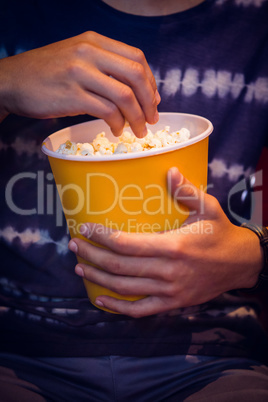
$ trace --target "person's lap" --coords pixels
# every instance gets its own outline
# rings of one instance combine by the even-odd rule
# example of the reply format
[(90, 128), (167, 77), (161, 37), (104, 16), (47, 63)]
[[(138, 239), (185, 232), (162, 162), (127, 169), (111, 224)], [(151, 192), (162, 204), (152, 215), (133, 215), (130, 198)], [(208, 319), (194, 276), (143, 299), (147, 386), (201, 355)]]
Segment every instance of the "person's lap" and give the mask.
[(47, 401), (60, 402), (81, 402), (86, 401), (95, 402), (127, 402), (164, 401), (170, 402), (186, 401), (190, 402), (201, 401), (219, 402), (232, 401), (268, 401), (268, 367), (247, 359), (206, 357), (202, 356), (171, 356), (144, 358), (122, 357), (118, 356), (83, 358), (31, 358), (7, 354), (0, 354), (0, 396), (1, 402), (43, 402)]

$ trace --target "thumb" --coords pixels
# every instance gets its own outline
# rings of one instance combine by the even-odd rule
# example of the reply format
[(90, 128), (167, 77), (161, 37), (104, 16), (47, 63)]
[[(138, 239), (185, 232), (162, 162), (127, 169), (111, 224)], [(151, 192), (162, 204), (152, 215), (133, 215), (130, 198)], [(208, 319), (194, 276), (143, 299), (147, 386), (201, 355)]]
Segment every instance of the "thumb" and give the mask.
[(204, 199), (206, 195), (203, 191), (200, 190), (182, 175), (179, 171), (177, 167), (173, 167), (168, 170), (167, 179), (167, 183), (168, 189), (171, 194), (176, 201), (180, 203), (189, 208), (189, 210), (193, 210), (199, 213), (203, 211), (204, 203)]

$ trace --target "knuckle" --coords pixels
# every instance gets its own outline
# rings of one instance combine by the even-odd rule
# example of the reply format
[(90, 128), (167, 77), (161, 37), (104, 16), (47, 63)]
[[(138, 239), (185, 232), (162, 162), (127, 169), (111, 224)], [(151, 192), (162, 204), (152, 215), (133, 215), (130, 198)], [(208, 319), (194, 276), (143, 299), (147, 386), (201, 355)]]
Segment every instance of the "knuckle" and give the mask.
[(170, 264), (166, 266), (164, 274), (165, 278), (166, 281), (169, 282), (173, 283), (175, 275), (175, 269), (174, 265)]
[(175, 284), (173, 283), (171, 283), (166, 287), (165, 294), (168, 297), (174, 298), (178, 294), (178, 290)]
[(132, 62), (131, 67), (132, 74), (135, 80), (139, 82), (140, 81), (145, 80), (146, 76), (145, 70), (142, 64), (141, 64), (137, 62)]
[(138, 63), (142, 64), (144, 63), (146, 59), (144, 53), (141, 49), (137, 48), (133, 48), (133, 52), (134, 58)]
[(109, 267), (111, 271), (115, 274), (117, 274), (117, 275), (121, 273), (121, 269), (122, 269), (120, 261), (116, 260), (118, 259), (113, 258), (109, 258), (109, 261), (108, 259), (107, 264), (109, 264)]
[(103, 114), (102, 112), (103, 118), (103, 119), (108, 121), (109, 122), (117, 116), (119, 111), (115, 103), (109, 102), (109, 105), (105, 105), (107, 106), (103, 108)]
[[(166, 254), (169, 259), (176, 260), (182, 257), (183, 253), (183, 246), (182, 244), (183, 240), (180, 236), (180, 241), (174, 242), (170, 242), (167, 246), (166, 250)], [(175, 236), (175, 234), (171, 234), (171, 236)]]
[(113, 248), (116, 252), (119, 252), (125, 249), (128, 245), (128, 239), (121, 235), (121, 232), (115, 232), (111, 234), (110, 237)]
[(92, 45), (85, 40), (81, 40), (75, 44), (73, 48), (73, 52), (75, 56), (81, 58), (85, 56), (89, 51), (92, 47)]
[(186, 183), (182, 185), (183, 194), (184, 196), (193, 197), (197, 195), (197, 190), (195, 186), (193, 184), (189, 183)]
[(99, 34), (93, 31), (87, 31), (83, 33), (80, 36), (80, 37), (85, 39), (86, 40), (91, 42), (91, 41), (95, 42), (98, 39), (99, 35)]
[(76, 50), (77, 54), (82, 55), (83, 55), (88, 52), (88, 50), (90, 46), (87, 42), (81, 42), (77, 44)]
[(180, 185), (175, 189), (174, 194), (174, 199), (179, 202), (181, 201), (183, 203), (186, 199), (191, 200), (197, 200), (199, 196), (198, 190), (193, 184), (188, 182), (184, 182), (184, 183)]
[(121, 290), (119, 284), (115, 284), (117, 283), (113, 284), (111, 287), (111, 290), (116, 293), (124, 296), (124, 292), (122, 288)]
[(128, 296), (129, 294), (127, 287), (126, 287), (122, 278), (119, 277), (114, 279), (110, 287), (110, 289), (116, 293), (121, 295), (122, 296)]
[(97, 55), (98, 49), (98, 45), (96, 45), (96, 41), (90, 40), (86, 40), (86, 38), (79, 38), (80, 40), (73, 45), (71, 50), (72, 54), (72, 57), (79, 59), (85, 60), (92, 57)]
[(82, 66), (79, 62), (74, 62), (74, 61), (70, 63), (66, 69), (68, 76), (73, 79), (77, 79), (83, 72), (83, 70), (84, 70)]
[(132, 90), (131, 89), (131, 88), (126, 85), (122, 85), (119, 94), (119, 96), (122, 103), (127, 104), (132, 103), (134, 99), (134, 95)]
[(120, 280), (119, 278), (115, 280), (112, 280), (109, 285), (109, 289), (119, 294), (122, 294), (122, 289), (120, 289)]

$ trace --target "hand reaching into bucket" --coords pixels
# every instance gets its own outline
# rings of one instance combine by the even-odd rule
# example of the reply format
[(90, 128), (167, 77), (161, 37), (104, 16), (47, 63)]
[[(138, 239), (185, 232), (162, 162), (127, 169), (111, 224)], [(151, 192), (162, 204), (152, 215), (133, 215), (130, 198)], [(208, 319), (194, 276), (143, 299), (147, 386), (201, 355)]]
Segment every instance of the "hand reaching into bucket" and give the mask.
[(142, 138), (146, 133), (145, 123), (155, 124), (158, 119), (157, 105), (160, 101), (154, 77), (142, 52), (138, 49), (105, 37), (94, 32), (86, 32), (80, 35), (43, 47), (0, 60), (0, 122), (10, 113), (41, 119), (86, 114), (92, 115), (105, 120), (116, 136), (120, 135), (127, 119), (135, 135)]
[(109, 230), (100, 225), (87, 223), (83, 228), (84, 236), (106, 248), (99, 248), (81, 239), (75, 239), (70, 242), (69, 248), (85, 260), (100, 266), (102, 270), (86, 264), (77, 264), (76, 273), (95, 283), (105, 287), (122, 295), (148, 295), (144, 299), (133, 301), (120, 300), (107, 296), (98, 296), (94, 303), (100, 306), (113, 311), (135, 317), (141, 317), (199, 304), (209, 301), (224, 292), (234, 289), (252, 287), (256, 283), (262, 267), (262, 254), (257, 236), (250, 231), (233, 225), (228, 219), (215, 198), (197, 189), (182, 176), (176, 168), (171, 168), (168, 173), (171, 186), (170, 190), (174, 198), (185, 204), (189, 209), (190, 214), (183, 226), (179, 229), (161, 233), (129, 233)]

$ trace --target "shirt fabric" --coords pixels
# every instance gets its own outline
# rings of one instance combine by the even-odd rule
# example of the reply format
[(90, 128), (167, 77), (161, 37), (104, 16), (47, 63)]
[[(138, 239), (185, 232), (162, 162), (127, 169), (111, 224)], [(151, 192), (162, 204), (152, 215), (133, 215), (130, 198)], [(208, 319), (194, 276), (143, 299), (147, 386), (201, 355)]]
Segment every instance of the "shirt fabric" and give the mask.
[[(92, 119), (88, 116), (41, 120), (10, 115), (0, 124), (0, 168), (1, 174), (0, 223), (1, 257), (0, 280), (0, 351), (33, 356), (95, 356), (110, 355), (133, 356), (157, 356), (173, 354), (189, 354), (250, 357), (268, 361), (267, 340), (257, 319), (259, 307), (255, 300), (235, 291), (226, 293), (203, 305), (173, 310), (167, 313), (136, 319), (121, 315), (107, 313), (92, 306), (87, 297), (82, 280), (73, 273), (77, 258), (67, 248), (69, 236), (56, 194), (55, 186), (47, 158), (40, 150), (42, 140), (51, 133), (63, 127)], [(263, 146), (267, 143), (268, 65), (268, 2), (264, 0), (208, 0), (193, 9), (162, 17), (144, 17), (121, 13), (98, 0), (70, 2), (36, 1), (23, 2), (10, 1), (3, 4), (0, 19), (0, 57), (7, 57), (91, 30), (142, 49), (155, 76), (162, 100), (158, 108), (160, 112), (181, 112), (201, 115), (211, 120), (214, 126), (209, 145), (208, 192), (217, 197), (228, 216), (236, 224), (249, 219), (253, 211), (252, 189), (263, 184), (261, 174), (253, 174)]]

